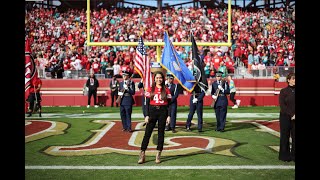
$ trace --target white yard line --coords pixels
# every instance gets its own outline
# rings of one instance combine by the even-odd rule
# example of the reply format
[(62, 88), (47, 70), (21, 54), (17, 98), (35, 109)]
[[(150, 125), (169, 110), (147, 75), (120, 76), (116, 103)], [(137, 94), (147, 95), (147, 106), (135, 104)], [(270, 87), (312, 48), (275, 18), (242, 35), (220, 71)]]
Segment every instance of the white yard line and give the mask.
[(127, 169), (131, 170), (140, 169), (152, 169), (157, 170), (157, 169), (161, 170), (166, 169), (170, 170), (181, 169), (213, 169), (211, 170), (218, 169), (224, 169), (222, 170), (229, 169), (247, 169), (251, 170), (274, 169), (295, 169), (294, 165), (288, 166), (290, 165), (241, 165), (237, 166), (221, 165), (209, 166), (211, 165), (207, 166), (25, 166), (25, 169), (31, 169), (35, 170), (40, 169), (44, 170), (47, 169), (51, 169), (60, 170), (65, 169), (72, 170), (70, 169), (83, 170), (113, 170), (121, 169), (119, 170)]

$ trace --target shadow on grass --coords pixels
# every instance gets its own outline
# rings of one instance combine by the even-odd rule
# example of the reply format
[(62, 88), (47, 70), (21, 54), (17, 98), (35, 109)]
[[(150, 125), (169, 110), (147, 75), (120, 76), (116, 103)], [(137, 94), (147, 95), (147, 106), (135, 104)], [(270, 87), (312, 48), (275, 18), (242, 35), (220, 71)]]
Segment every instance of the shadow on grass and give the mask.
[[(254, 126), (248, 123), (235, 123), (227, 122), (225, 126), (224, 132), (240, 130), (251, 128)], [(203, 125), (203, 132), (212, 131), (214, 131), (216, 128), (216, 122), (208, 122)]]

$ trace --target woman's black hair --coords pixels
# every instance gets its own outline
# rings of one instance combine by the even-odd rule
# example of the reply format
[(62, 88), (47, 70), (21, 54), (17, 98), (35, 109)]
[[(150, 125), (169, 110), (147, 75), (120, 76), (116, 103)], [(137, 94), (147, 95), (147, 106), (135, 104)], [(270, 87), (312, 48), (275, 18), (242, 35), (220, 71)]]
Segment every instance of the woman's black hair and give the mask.
[(154, 95), (155, 86), (156, 88), (155, 78), (157, 74), (160, 74), (162, 76), (163, 80), (161, 86), (162, 86), (161, 93), (161, 100), (167, 100), (166, 92), (165, 83), (165, 78), (163, 72), (159, 71), (157, 71), (152, 74), (154, 74), (154, 78), (153, 78), (154, 80), (152, 84), (150, 96), (151, 99), (153, 99), (155, 94)]

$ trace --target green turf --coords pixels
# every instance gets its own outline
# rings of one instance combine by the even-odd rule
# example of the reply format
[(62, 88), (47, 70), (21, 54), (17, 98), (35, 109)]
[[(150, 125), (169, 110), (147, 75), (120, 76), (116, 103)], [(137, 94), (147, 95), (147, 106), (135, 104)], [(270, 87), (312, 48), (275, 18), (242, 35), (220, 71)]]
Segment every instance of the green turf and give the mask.
[[(278, 152), (268, 146), (279, 146), (279, 138), (267, 132), (255, 131), (259, 128), (251, 124), (243, 123), (236, 123), (228, 121), (226, 124), (226, 132), (220, 133), (214, 131), (215, 125), (215, 118), (210, 119), (204, 119), (204, 124), (202, 136), (227, 139), (237, 142), (237, 145), (230, 150), (237, 156), (234, 157), (216, 154), (204, 153), (165, 157), (162, 158), (162, 163), (156, 166), (195, 166), (218, 165), (295, 165), (294, 162), (285, 163), (278, 160)], [(69, 146), (82, 144), (92, 137), (95, 133), (90, 130), (97, 130), (102, 128), (103, 124), (93, 123), (93, 119), (75, 118), (58, 118), (46, 120), (63, 122), (69, 125), (64, 134), (46, 137), (38, 140), (29, 142), (25, 144), (25, 166), (44, 165), (50, 166), (55, 165), (78, 166), (137, 166), (138, 155), (125, 155), (116, 153), (67, 157), (48, 155), (42, 151), (51, 146)], [(295, 179), (295, 170), (225, 170), (32, 170), (26, 169), (26, 179), (140, 179), (144, 178), (153, 179), (253, 179)], [(45, 113), (75, 113), (82, 111), (86, 107), (43, 107)], [(242, 107), (231, 111), (246, 112), (250, 112), (279, 113), (279, 107)], [(109, 112), (114, 113), (118, 112), (118, 108), (104, 108), (90, 109), (94, 112), (99, 113)], [(155, 166), (155, 157), (151, 156), (147, 156), (145, 166)], [(166, 133), (165, 137), (180, 136), (179, 132), (184, 132), (184, 129), (179, 127), (178, 134)], [(141, 113), (141, 107), (134, 107), (134, 112)], [(189, 110), (185, 107), (179, 107), (179, 112)], [(198, 135), (195, 130), (186, 135)], [(211, 112), (210, 108), (205, 109)]]
[(295, 179), (295, 174), (294, 170), (27, 170), (25, 175), (26, 179), (40, 180), (44, 179), (48, 180), (65, 179), (91, 179), (123, 180), (139, 180), (143, 179), (166, 180), (176, 180), (178, 179), (189, 180), (193, 179), (198, 180), (239, 180), (237, 179), (246, 180), (270, 180), (274, 179), (279, 180), (290, 180)]

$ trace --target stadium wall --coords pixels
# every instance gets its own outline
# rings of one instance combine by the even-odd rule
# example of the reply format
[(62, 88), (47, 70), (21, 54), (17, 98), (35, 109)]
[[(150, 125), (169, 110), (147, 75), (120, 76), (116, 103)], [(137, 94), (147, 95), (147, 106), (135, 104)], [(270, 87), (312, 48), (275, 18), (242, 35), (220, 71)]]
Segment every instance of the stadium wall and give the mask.
[[(87, 96), (83, 95), (83, 89), (86, 79), (43, 79), (42, 94), (42, 106), (87, 106)], [(287, 86), (287, 82), (276, 82), (272, 79), (234, 79), (235, 84), (237, 88), (236, 99), (241, 99), (241, 106), (279, 106), (278, 97), (280, 91), (283, 87)], [(110, 106), (111, 102), (109, 83), (110, 83), (110, 79), (99, 79), (100, 86), (98, 89), (98, 103), (103, 106)], [(143, 91), (138, 89), (137, 86), (141, 79), (133, 79), (136, 85), (136, 93), (134, 97), (136, 102), (135, 106), (141, 106), (142, 98)], [(189, 102), (191, 94), (187, 93), (188, 94), (180, 94), (178, 98), (178, 106), (189, 106)], [(215, 79), (208, 79), (210, 89), (204, 99), (204, 106), (210, 106), (212, 100), (210, 92), (211, 92), (211, 84)], [(229, 106), (233, 106), (233, 104), (229, 99)], [(92, 105), (94, 100), (91, 100)]]

